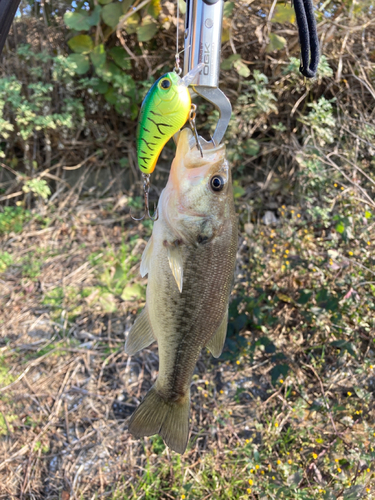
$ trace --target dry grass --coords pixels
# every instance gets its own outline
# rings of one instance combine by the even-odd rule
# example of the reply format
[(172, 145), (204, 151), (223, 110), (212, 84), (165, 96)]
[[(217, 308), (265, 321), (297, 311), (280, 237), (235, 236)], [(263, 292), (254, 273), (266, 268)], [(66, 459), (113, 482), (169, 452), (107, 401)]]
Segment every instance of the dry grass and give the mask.
[[(272, 293), (271, 282), (276, 279), (283, 293), (271, 313), (277, 320), (272, 328), (264, 321), (266, 333), (292, 369), (285, 381), (273, 381), (271, 376), (275, 363), (272, 352), (248, 349), (252, 341), (263, 334), (245, 326), (240, 337), (231, 335), (225, 361), (215, 361), (205, 352), (197, 365), (192, 386), (191, 436), (189, 449), (182, 459), (167, 450), (158, 437), (135, 441), (127, 432), (126, 421), (157, 375), (158, 359), (155, 345), (133, 357), (125, 355), (123, 348), (126, 335), (143, 301), (123, 301), (118, 295), (112, 294), (112, 312), (105, 312), (106, 303), (95, 302), (95, 292), (85, 296), (82, 290), (100, 290), (100, 273), (89, 258), (129, 243), (129, 255), (137, 259), (142, 252), (149, 229), (130, 220), (128, 214), (114, 211), (116, 200), (109, 198), (102, 200), (87, 200), (72, 207), (63, 203), (43, 230), (33, 219), (19, 235), (12, 234), (3, 241), (3, 248), (13, 255), (14, 261), (1, 279), (2, 312), (1, 317), (1, 427), (0, 499), (135, 498), (174, 498), (189, 494), (185, 485), (193, 484), (190, 498), (247, 498), (253, 495), (246, 486), (250, 468), (270, 484), (292, 476), (294, 466), (301, 470), (300, 485), (311, 490), (311, 498), (320, 498), (317, 488), (332, 481), (311, 455), (316, 452), (319, 461), (352, 454), (358, 464), (356, 476), (371, 466), (367, 458), (358, 461), (355, 449), (371, 451), (370, 427), (374, 421), (373, 394), (375, 387), (368, 360), (374, 358), (370, 336), (362, 331), (357, 359), (347, 353), (340, 357), (327, 347), (326, 363), (319, 364), (309, 349), (321, 344), (322, 332), (296, 329), (301, 319), (300, 310), (293, 304), (297, 289), (295, 273), (285, 274), (268, 256), (269, 266), (254, 281), (260, 245), (269, 245), (271, 230), (259, 225), (258, 239), (242, 233), (233, 299), (238, 299), (245, 288), (250, 297), (249, 278), (255, 288), (261, 284)], [(355, 393), (353, 387), (367, 387), (369, 396), (348, 410), (348, 391)], [(45, 300), (54, 289), (62, 289), (64, 298), (57, 304)], [(28, 255), (40, 263), (39, 273), (22, 264)], [(131, 269), (130, 282), (146, 283), (138, 278), (138, 266), (136, 262)], [(323, 412), (311, 405), (327, 397), (328, 410)], [(361, 491), (370, 490), (371, 474), (367, 474)], [(347, 417), (361, 407), (359, 416), (350, 422)], [(331, 405), (345, 408), (331, 410)], [(287, 463), (289, 453), (294, 463)], [(343, 480), (343, 491), (349, 484)]]

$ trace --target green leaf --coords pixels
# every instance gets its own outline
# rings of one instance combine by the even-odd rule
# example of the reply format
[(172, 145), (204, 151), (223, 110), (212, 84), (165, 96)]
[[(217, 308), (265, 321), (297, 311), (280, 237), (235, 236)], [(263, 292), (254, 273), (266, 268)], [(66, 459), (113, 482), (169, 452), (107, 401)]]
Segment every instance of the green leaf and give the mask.
[(13, 256), (7, 252), (0, 252), (0, 271), (1, 273), (5, 271), (9, 265), (10, 266), (13, 262)]
[(345, 232), (345, 228), (346, 229), (344, 224), (342, 223), (344, 222), (338, 222), (340, 223), (336, 224), (335, 228), (338, 233), (342, 234)]
[(263, 336), (256, 341), (256, 345), (259, 346), (261, 345), (264, 346), (266, 354), (271, 354), (276, 352), (276, 348), (275, 344), (268, 338), (269, 337)]
[(75, 64), (75, 73), (79, 75), (83, 75), (84, 74), (89, 70), (90, 66), (89, 60), (88, 57), (82, 54), (70, 54), (67, 59), (70, 63), (71, 62)]
[(136, 13), (135, 13), (126, 20), (126, 30), (127, 34), (134, 34), (136, 31), (138, 27), (140, 22), (140, 18), (138, 14)]
[(90, 53), (94, 46), (93, 41), (89, 35), (82, 35), (84, 34), (73, 37), (68, 42), (69, 47), (75, 52), (81, 54), (85, 54)]
[(115, 105), (117, 101), (117, 94), (114, 89), (113, 87), (110, 87), (104, 95), (105, 98), (108, 103), (112, 105)]
[(224, 8), (223, 15), (225, 17), (230, 17), (232, 14), (235, 4), (234, 2), (227, 2), (224, 4)]
[(90, 29), (91, 25), (87, 11), (79, 11), (73, 12), (69, 11), (64, 14), (64, 22), (67, 28), (79, 31), (86, 30)]
[(233, 192), (234, 198), (239, 198), (246, 194), (246, 190), (240, 185), (238, 180), (234, 180), (236, 181), (233, 181)]
[(130, 285), (130, 284), (125, 287), (122, 293), (121, 297), (123, 300), (127, 300), (131, 301), (134, 300), (138, 300), (142, 298), (144, 298), (144, 289), (141, 285), (136, 283), (137, 284)]
[(110, 55), (118, 66), (125, 70), (127, 70), (131, 69), (131, 63), (130, 58), (125, 50), (121, 47), (114, 47), (108, 51)]
[(120, 18), (124, 13), (123, 11), (123, 7), (122, 3), (118, 2), (114, 2), (104, 6), (102, 10), (102, 18), (105, 23), (106, 24), (112, 28), (116, 28)]
[(98, 0), (98, 1), (101, 5), (105, 5), (110, 3), (113, 1), (111, 0)]
[(241, 60), (238, 60), (234, 62), (233, 66), (239, 75), (245, 78), (249, 77), (250, 74), (250, 70), (246, 64)]
[(354, 345), (350, 342), (343, 340), (338, 340), (330, 343), (332, 346), (337, 348), (343, 351), (347, 351), (348, 352), (355, 358), (356, 358), (356, 354)]
[(186, 14), (186, 1), (182, 0), (178, 0), (179, 4), (179, 9), (181, 14), (184, 15)]
[(286, 364), (277, 364), (270, 372), (272, 383), (274, 385), (275, 385), (280, 377), (284, 379), (287, 375), (289, 371), (289, 366)]
[(356, 394), (360, 399), (364, 399), (365, 398), (367, 393), (366, 392), (364, 389), (358, 386), (354, 386), (354, 390)]
[(343, 492), (343, 500), (360, 500), (366, 497), (365, 489), (365, 485), (359, 484), (361, 485), (354, 485), (347, 489)]
[(226, 59), (222, 61), (221, 65), (221, 69), (226, 70), (230, 70), (232, 67), (235, 61), (237, 61), (241, 59), (241, 55), (239, 54), (232, 54), (231, 56)]
[(71, 12), (71, 11), (64, 13), (64, 21), (66, 25), (69, 29), (73, 29), (77, 31), (85, 30), (89, 30), (93, 26), (97, 25), (100, 19), (100, 13), (102, 8), (100, 6), (96, 6), (91, 14), (87, 11), (83, 10)]
[(115, 78), (117, 76), (122, 76), (122, 71), (113, 62), (107, 61), (106, 61), (104, 65), (99, 67), (95, 68), (97, 75), (105, 81), (108, 82), (112, 82)]
[(124, 157), (120, 159), (119, 162), (121, 168), (125, 168), (129, 167), (129, 158), (125, 157)]
[(100, 94), (104, 94), (108, 91), (109, 85), (108, 83), (98, 78), (96, 78), (91, 80), (91, 85), (94, 90)]
[(99, 44), (101, 45), (96, 46), (90, 54), (90, 57), (93, 64), (95, 68), (98, 68), (103, 66), (106, 60), (106, 54), (105, 49), (103, 44)]
[(298, 471), (292, 474), (293, 475), (288, 476), (286, 480), (288, 485), (297, 487), (302, 480), (303, 476), (303, 472), (302, 471)]
[(279, 292), (278, 294), (277, 292), (277, 297), (278, 297), (280, 301), (291, 304), (294, 304), (294, 300), (290, 297), (287, 295), (283, 293)]
[(142, 22), (142, 25), (137, 27), (136, 31), (138, 39), (141, 42), (146, 42), (150, 40), (154, 37), (158, 30), (158, 26), (154, 21), (150, 19)]
[(42, 198), (46, 200), (51, 193), (51, 191), (47, 183), (44, 179), (32, 179), (27, 181), (26, 181), (22, 189), (26, 193), (32, 192), (33, 193), (38, 195)]
[(278, 50), (282, 49), (286, 44), (287, 43), (285, 38), (281, 36), (277, 35), (273, 33), (270, 33), (269, 38), (269, 43), (266, 49), (266, 52), (269, 53)]
[(109, 293), (106, 293), (99, 297), (99, 302), (105, 312), (110, 313), (111, 313), (116, 311), (116, 307), (115, 298), (113, 294)]
[[(139, 114), (139, 109), (137, 104), (133, 102), (132, 102), (130, 106), (130, 119), (132, 120), (136, 120)], [(147, 221), (144, 222), (148, 222), (148, 219)]]
[(302, 290), (299, 297), (297, 301), (298, 304), (302, 305), (306, 305), (310, 300), (312, 296), (312, 292), (308, 290)]
[(279, 23), (294, 23), (296, 19), (295, 12), (293, 8), (291, 6), (282, 4), (278, 4), (275, 10), (275, 12), (272, 18), (272, 22)]
[(366, 219), (370, 219), (372, 217), (372, 213), (368, 211), (365, 212), (365, 217)]
[(259, 153), (260, 147), (259, 142), (254, 139), (249, 139), (245, 141), (244, 146), (243, 148), (245, 153), (250, 156), (255, 156)]
[(102, 8), (101, 6), (97, 5), (96, 5), (93, 12), (92, 13), (89, 18), (89, 19), (91, 26), (97, 26), (100, 21), (100, 16)]
[(147, 14), (154, 18), (155, 19), (157, 19), (161, 12), (161, 0), (151, 0), (151, 1), (147, 8)]
[(130, 100), (129, 98), (122, 95), (118, 95), (115, 105), (116, 112), (120, 114), (124, 114), (129, 108), (130, 104)]
[(122, 8), (123, 14), (126, 14), (129, 10), (129, 9), (132, 5), (133, 4), (133, 0), (122, 0), (121, 5), (122, 3)]

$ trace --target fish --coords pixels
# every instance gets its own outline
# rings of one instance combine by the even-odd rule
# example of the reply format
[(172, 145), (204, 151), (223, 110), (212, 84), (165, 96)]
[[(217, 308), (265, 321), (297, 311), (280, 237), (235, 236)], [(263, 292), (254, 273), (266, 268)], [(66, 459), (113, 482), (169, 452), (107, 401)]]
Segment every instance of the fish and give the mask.
[(158, 159), (163, 148), (170, 138), (181, 129), (188, 119), (191, 108), (191, 97), (188, 87), (194, 80), (204, 65), (200, 64), (182, 78), (176, 72), (169, 72), (159, 78), (152, 86), (148, 92), (142, 104), (138, 120), (136, 136), (137, 157), (138, 165), (142, 173), (147, 174), (151, 174), (154, 170)]
[(128, 430), (136, 438), (160, 434), (169, 448), (181, 454), (186, 450), (189, 434), (190, 386), (193, 372), (202, 349), (206, 347), (216, 359), (223, 350), (227, 329), (229, 300), (234, 273), (238, 238), (237, 217), (235, 211), (230, 167), (226, 157), (224, 144), (209, 149), (203, 148), (202, 157), (196, 146), (191, 149), (191, 144), (195, 144), (192, 132), (188, 127), (179, 132), (176, 154), (172, 164), (168, 181), (159, 199), (158, 210), (159, 215), (142, 256), (140, 270), (142, 276), (148, 275), (145, 307), (137, 318), (128, 335), (124, 351), (131, 356), (157, 340), (159, 353), (159, 371), (156, 381), (129, 420)]

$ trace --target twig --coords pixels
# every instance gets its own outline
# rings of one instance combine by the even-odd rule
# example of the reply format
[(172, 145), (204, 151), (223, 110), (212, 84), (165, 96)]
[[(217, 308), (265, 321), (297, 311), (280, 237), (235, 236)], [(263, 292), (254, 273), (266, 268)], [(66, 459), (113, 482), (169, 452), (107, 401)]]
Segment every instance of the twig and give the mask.
[(375, 99), (375, 93), (373, 89), (369, 86), (369, 84), (362, 79), (357, 76), (356, 75), (352, 73), (353, 74), (349, 74), (343, 75), (344, 78), (351, 77), (355, 78), (356, 79), (364, 85), (370, 93), (373, 98)]
[(22, 191), (18, 191), (18, 192), (7, 195), (0, 197), (0, 201), (2, 201), (16, 197), (21, 195), (25, 193)]
[(308, 91), (306, 91), (297, 101), (293, 107), (291, 111), (290, 116), (293, 116), (299, 105), (308, 94)]
[(69, 422), (68, 409), (67, 402), (65, 399), (64, 403), (64, 407), (65, 419), (66, 432), (67, 440), (70, 445), (71, 441), (69, 433)]
[(17, 177), (20, 175), (13, 169), (7, 165), (1, 162), (0, 161), (0, 165), (3, 169), (4, 168), (9, 171)]
[(80, 168), (87, 162), (95, 156), (97, 155), (97, 152), (95, 152), (85, 159), (76, 165), (74, 166), (63, 166), (62, 168), (65, 170), (76, 170)]

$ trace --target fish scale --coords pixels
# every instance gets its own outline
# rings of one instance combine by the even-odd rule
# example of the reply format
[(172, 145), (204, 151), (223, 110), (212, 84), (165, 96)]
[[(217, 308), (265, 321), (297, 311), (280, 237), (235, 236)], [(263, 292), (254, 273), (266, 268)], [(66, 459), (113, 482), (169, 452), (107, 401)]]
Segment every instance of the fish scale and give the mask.
[[(178, 305), (175, 312), (175, 323), (169, 326), (168, 331), (176, 332), (174, 339), (178, 344), (173, 350), (168, 349), (171, 337), (167, 334), (158, 340), (160, 361), (159, 374), (168, 381), (168, 385), (171, 389), (167, 397), (173, 397), (175, 392), (180, 393), (186, 392), (190, 385), (191, 377), (201, 350), (219, 326), (223, 318), (228, 301), (229, 290), (233, 271), (231, 266), (221, 268), (215, 264), (215, 260), (220, 262), (224, 251), (228, 250), (226, 242), (219, 242), (216, 244), (186, 252), (185, 262), (187, 271), (182, 293), (176, 292), (176, 287), (173, 277), (167, 281), (165, 297), (172, 296), (177, 300)], [(151, 286), (153, 280), (160, 283), (161, 275), (167, 272), (170, 265), (166, 261), (154, 277), (149, 277)], [(164, 297), (157, 299), (156, 308), (167, 307)], [(205, 278), (203, 283), (201, 277), (201, 263), (205, 264)], [(185, 345), (195, 346), (195, 349), (179, 349)], [(230, 240), (234, 239), (230, 231), (229, 234), (224, 234)], [(236, 244), (230, 250), (235, 256)]]

